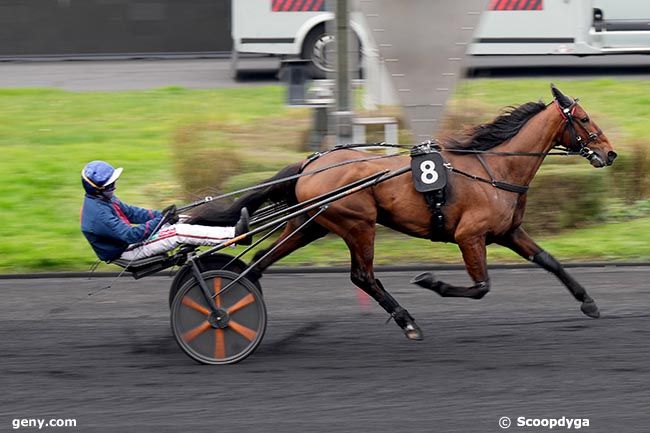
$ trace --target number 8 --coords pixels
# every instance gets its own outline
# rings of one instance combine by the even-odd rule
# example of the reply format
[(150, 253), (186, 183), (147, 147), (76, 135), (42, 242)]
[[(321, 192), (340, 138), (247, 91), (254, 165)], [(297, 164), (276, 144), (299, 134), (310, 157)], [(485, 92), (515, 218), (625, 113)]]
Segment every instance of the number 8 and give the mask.
[(424, 160), (420, 165), (420, 169), (422, 172), (421, 177), (421, 181), (426, 184), (432, 184), (437, 181), (439, 176), (437, 172), (435, 171), (436, 167), (434, 162), (430, 160)]

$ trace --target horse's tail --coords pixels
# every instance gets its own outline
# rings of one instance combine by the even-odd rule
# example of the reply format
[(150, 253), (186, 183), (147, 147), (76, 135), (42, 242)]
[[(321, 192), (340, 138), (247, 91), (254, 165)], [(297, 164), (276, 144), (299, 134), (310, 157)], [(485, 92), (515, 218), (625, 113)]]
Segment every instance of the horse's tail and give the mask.
[[(209, 203), (201, 206), (192, 213), (189, 223), (196, 224), (217, 226), (222, 225), (234, 225), (240, 217), (241, 209), (245, 207), (251, 215), (261, 207), (265, 202), (270, 201), (274, 203), (280, 203), (285, 202), (291, 205), (297, 203), (297, 199), (295, 195), (295, 185), (298, 179), (292, 179), (285, 182), (279, 182), (273, 185), (254, 191), (239, 198), (229, 207), (225, 209), (217, 203)], [(276, 175), (262, 182), (263, 183), (271, 182), (279, 180), (299, 174), (302, 168), (303, 163), (299, 162), (288, 166), (279, 171)]]

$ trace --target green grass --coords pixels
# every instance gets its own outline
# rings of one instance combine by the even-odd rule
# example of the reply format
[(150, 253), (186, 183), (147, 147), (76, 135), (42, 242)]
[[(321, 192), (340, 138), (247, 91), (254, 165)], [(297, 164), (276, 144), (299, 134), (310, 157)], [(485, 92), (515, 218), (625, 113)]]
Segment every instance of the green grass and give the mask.
[[(625, 148), (627, 143), (650, 141), (650, 122), (646, 122), (650, 115), (650, 81), (628, 80), (619, 80), (612, 78), (586, 80), (555, 81), (556, 85), (566, 94), (580, 99), (580, 104), (600, 126), (609, 137), (615, 148), (621, 145)], [(542, 100), (546, 102), (552, 100), (548, 80), (541, 79), (533, 80), (507, 80), (478, 80), (464, 81), (457, 91), (454, 105), (462, 109), (472, 108), (472, 101), (480, 101), (482, 106), (493, 109), (510, 105), (516, 105), (529, 101)], [(487, 111), (486, 118), (492, 118), (497, 113)]]
[(95, 259), (79, 230), (79, 211), (83, 197), (80, 181), (80, 172), (85, 163), (94, 159), (102, 159), (126, 168), (118, 189), (120, 197), (127, 202), (149, 207), (160, 207), (182, 197), (174, 171), (171, 142), (174, 133), (180, 128), (199, 123), (212, 123), (235, 127), (274, 117), (304, 116), (308, 114), (285, 108), (283, 89), (277, 86), (241, 89), (191, 90), (172, 88), (149, 91), (105, 93), (75, 93), (48, 89), (0, 90), (0, 221), (0, 272), (18, 272), (34, 270), (77, 269), (86, 267)]
[[(310, 113), (284, 107), (284, 88), (275, 86), (239, 89), (189, 90), (175, 87), (150, 91), (104, 93), (77, 93), (48, 89), (0, 89), (0, 249), (0, 272), (86, 269), (95, 259), (78, 229), (78, 212), (83, 198), (78, 174), (85, 163), (94, 159), (103, 159), (126, 168), (117, 192), (124, 201), (144, 206), (157, 207), (187, 199), (174, 170), (174, 137), (179, 131), (203, 124), (217, 125), (217, 131), (207, 139), (216, 146), (246, 146), (243, 174), (226, 182), (227, 187), (247, 185), (259, 179), (258, 171), (272, 172), (286, 160), (292, 162), (308, 152), (298, 152), (295, 138), (282, 150), (284, 129), (279, 129), (271, 144), (266, 142), (265, 125), (297, 119), (303, 129)], [(650, 81), (601, 79), (586, 81), (568, 81), (555, 83), (567, 94), (582, 97), (581, 103), (611, 138), (615, 147), (624, 151), (630, 144), (647, 142), (650, 135)], [(627, 222), (601, 225), (564, 234), (539, 242), (559, 257), (565, 259), (649, 259), (650, 219), (643, 218)], [(548, 82), (543, 80), (473, 80), (461, 85), (451, 106), (457, 110), (478, 106), (488, 119), (494, 117), (500, 107), (538, 99), (551, 100)], [(377, 262), (381, 264), (436, 261), (457, 262), (461, 259), (456, 246), (413, 239), (382, 231), (377, 242)], [(347, 250), (340, 240), (329, 237), (285, 259), (283, 264), (347, 264)], [(490, 260), (517, 261), (515, 255), (493, 247), (490, 251)], [(251, 149), (269, 147), (272, 152), (257, 158)]]
[[(536, 239), (541, 246), (563, 262), (591, 260), (596, 261), (650, 261), (650, 217), (633, 220), (604, 224), (567, 232), (557, 236)], [(462, 258), (457, 245), (412, 238), (380, 228), (377, 236), (375, 252), (375, 265), (452, 263), (462, 263)], [(347, 248), (341, 239), (332, 234), (301, 249), (278, 262), (278, 266), (349, 266), (349, 257)], [(525, 260), (506, 248), (491, 244), (488, 248), (488, 263), (525, 263)], [(99, 270), (111, 270), (110, 265), (102, 265)], [(231, 252), (242, 251), (237, 249)]]
[[(564, 261), (589, 260), (615, 260), (645, 261), (650, 260), (650, 217), (633, 220), (599, 225), (567, 232), (557, 236), (537, 239), (538, 243), (557, 258)], [(376, 264), (389, 265), (403, 263), (455, 263), (462, 262), (460, 251), (456, 244), (435, 243), (425, 240), (411, 238), (384, 230), (380, 230), (376, 243)], [(331, 235), (322, 239), (277, 263), (281, 265), (345, 265), (349, 263), (348, 256), (340, 251), (348, 251), (341, 240)], [(508, 249), (491, 244), (488, 248), (488, 261), (493, 262), (524, 263), (523, 259)]]

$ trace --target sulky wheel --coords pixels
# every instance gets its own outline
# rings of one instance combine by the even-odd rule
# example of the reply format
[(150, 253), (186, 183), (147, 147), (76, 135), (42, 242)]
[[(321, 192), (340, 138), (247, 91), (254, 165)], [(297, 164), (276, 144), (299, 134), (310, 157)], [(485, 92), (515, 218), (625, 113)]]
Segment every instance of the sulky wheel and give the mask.
[[(259, 290), (246, 278), (241, 279), (223, 293), (214, 298), (219, 314), (211, 313), (209, 306), (197, 281), (193, 278), (181, 287), (174, 299), (171, 309), (171, 325), (174, 336), (181, 349), (189, 356), (199, 362), (207, 364), (232, 364), (244, 359), (254, 351), (262, 340), (266, 327), (267, 320), (265, 304)], [(204, 272), (202, 275), (209, 289), (213, 295), (237, 278), (237, 274), (228, 271), (218, 270)]]
[[(219, 253), (211, 255), (199, 257), (199, 266), (202, 271), (213, 270), (219, 270), (224, 269), (238, 274), (244, 271), (249, 266), (240, 260), (226, 254)], [(186, 263), (177, 272), (171, 285), (169, 295), (169, 304), (170, 308), (177, 293), (186, 282), (193, 279), (191, 263)], [(262, 289), (259, 281), (253, 282), (258, 289), (262, 294)]]

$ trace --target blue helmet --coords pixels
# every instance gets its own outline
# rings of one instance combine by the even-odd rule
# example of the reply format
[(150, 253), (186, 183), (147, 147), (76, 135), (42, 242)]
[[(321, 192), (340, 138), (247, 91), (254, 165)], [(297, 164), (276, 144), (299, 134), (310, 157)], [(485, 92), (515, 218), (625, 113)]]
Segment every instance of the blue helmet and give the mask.
[(81, 173), (82, 181), (83, 186), (87, 193), (95, 195), (103, 192), (106, 188), (115, 183), (121, 174), (123, 170), (122, 168), (115, 168), (106, 162), (97, 160), (89, 163), (84, 167)]

